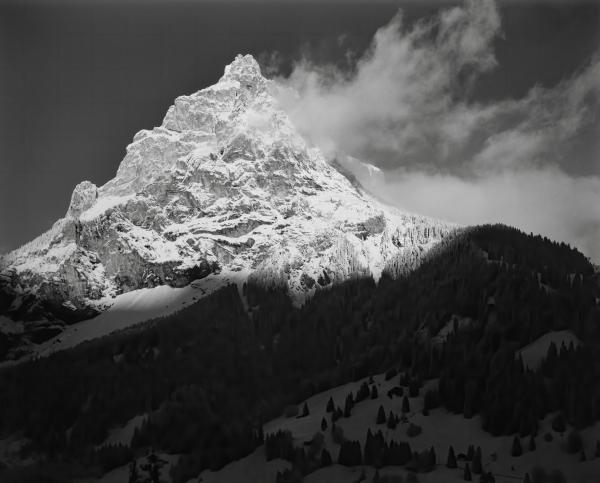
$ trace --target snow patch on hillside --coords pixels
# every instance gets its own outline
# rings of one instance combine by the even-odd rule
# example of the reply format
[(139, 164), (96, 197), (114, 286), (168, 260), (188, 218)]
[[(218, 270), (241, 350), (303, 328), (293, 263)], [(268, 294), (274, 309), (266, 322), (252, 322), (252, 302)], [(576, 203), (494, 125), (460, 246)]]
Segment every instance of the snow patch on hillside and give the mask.
[(546, 356), (551, 343), (555, 343), (558, 353), (560, 353), (562, 343), (567, 349), (571, 343), (576, 347), (582, 343), (575, 334), (569, 330), (552, 331), (545, 334), (518, 351), (517, 355), (522, 357), (524, 368), (532, 370), (537, 370)]
[(246, 274), (238, 272), (226, 272), (218, 274), (211, 274), (205, 278), (194, 281), (190, 285), (180, 288), (175, 288), (165, 285), (152, 288), (140, 289), (117, 296), (110, 308), (98, 316), (67, 327), (64, 332), (37, 347), (34, 357), (42, 357), (58, 351), (71, 348), (81, 343), (121, 330), (128, 328), (149, 320), (163, 317), (189, 306), (204, 297), (230, 284), (239, 284)]

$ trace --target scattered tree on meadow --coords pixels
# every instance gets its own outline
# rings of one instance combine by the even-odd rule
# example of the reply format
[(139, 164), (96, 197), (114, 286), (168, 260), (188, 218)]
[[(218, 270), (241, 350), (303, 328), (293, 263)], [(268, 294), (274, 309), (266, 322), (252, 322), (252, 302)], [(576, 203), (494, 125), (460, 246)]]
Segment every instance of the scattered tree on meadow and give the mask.
[(472, 472), (475, 474), (481, 474), (483, 470), (482, 467), (482, 455), (481, 448), (477, 446), (472, 462)]
[(464, 469), (463, 478), (466, 481), (472, 481), (472, 476), (471, 472), (468, 461), (465, 465)]
[(573, 454), (577, 453), (581, 451), (583, 446), (582, 439), (580, 433), (576, 430), (572, 430), (569, 434), (567, 440), (567, 449), (569, 453)]
[(512, 445), (511, 454), (513, 457), (517, 457), (521, 456), (523, 452), (521, 444), (519, 437), (515, 435)]
[(355, 401), (358, 402), (368, 399), (370, 395), (370, 391), (369, 386), (366, 381), (361, 384), (361, 385), (357, 393)]
[(148, 483), (161, 483), (161, 476), (162, 468), (166, 465), (166, 461), (161, 459), (158, 455), (155, 454), (154, 450), (151, 451), (146, 458), (146, 463), (141, 465), (142, 471), (146, 472), (146, 476), (144, 481)]
[(412, 380), (409, 384), (409, 396), (414, 398), (418, 396), (419, 394), (420, 385), (416, 380)]
[(374, 435), (369, 428), (367, 431), (364, 450), (364, 464), (376, 467), (377, 468), (383, 466), (385, 458), (385, 454), (388, 448), (383, 435), (381, 431), (379, 431)]
[(321, 467), (323, 467), (330, 466), (332, 463), (332, 459), (330, 454), (327, 449), (323, 448), (321, 455)]
[(352, 409), (354, 405), (354, 401), (351, 392), (346, 398), (345, 403), (344, 412), (343, 414), (345, 418), (349, 418), (351, 415)]
[(342, 408), (337, 407), (333, 413), (331, 418), (332, 422), (333, 423), (334, 423), (341, 418), (342, 418), (344, 413), (343, 412), (341, 409)]
[(437, 463), (437, 458), (436, 454), (435, 449), (432, 445), (429, 451), (429, 455), (430, 461), (432, 466), (435, 466)]
[(560, 413), (554, 417), (552, 421), (552, 426), (553, 430), (559, 433), (563, 433), (566, 429), (566, 421), (565, 417), (563, 413)]
[(380, 483), (381, 479), (378, 469), (376, 469), (376, 470), (373, 477), (372, 482), (373, 483)]
[(129, 468), (129, 474), (128, 483), (138, 483), (139, 481), (139, 474), (137, 466), (137, 462), (134, 458), (130, 463)]
[(396, 428), (398, 423), (398, 419), (395, 414), (391, 411), (390, 410), (389, 415), (387, 421), (387, 427), (390, 429), (394, 429)]
[(466, 456), (468, 461), (472, 461), (474, 457), (475, 453), (475, 449), (473, 445), (469, 445), (468, 447)]
[(307, 403), (308, 402), (305, 402), (303, 408), (302, 412), (302, 416), (300, 417), (305, 417), (309, 415), (309, 409)]
[(380, 405), (378, 411), (376, 419), (376, 424), (385, 424), (387, 419), (386, 416), (385, 411), (382, 405)]
[(456, 459), (455, 452), (452, 446), (450, 446), (449, 449), (448, 453), (446, 466), (449, 468), (457, 468), (457, 463)]
[(408, 397), (406, 395), (403, 397), (402, 406), (402, 412), (406, 414), (406, 413), (410, 412), (410, 405)]
[(267, 461), (270, 461), (274, 459), (279, 458), (289, 461), (293, 461), (294, 455), (293, 437), (290, 431), (284, 431), (280, 430), (276, 432), (266, 435), (264, 444), (265, 450), (265, 456)]

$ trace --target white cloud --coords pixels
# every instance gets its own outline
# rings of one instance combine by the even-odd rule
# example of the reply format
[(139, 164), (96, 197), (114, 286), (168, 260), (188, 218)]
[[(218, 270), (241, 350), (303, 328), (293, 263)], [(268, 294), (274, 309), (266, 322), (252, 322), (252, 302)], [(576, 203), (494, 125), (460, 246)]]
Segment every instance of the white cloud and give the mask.
[[(367, 53), (347, 72), (330, 65), (316, 65), (306, 58), (297, 63), (291, 75), (278, 81), (300, 93), (295, 96), (284, 90), (280, 100), (301, 131), (314, 142), (332, 154), (340, 151), (368, 160), (385, 169), (385, 184), (375, 188), (396, 204), (407, 209), (463, 223), (503, 222), (574, 244), (596, 259), (600, 258), (600, 169), (589, 164), (599, 162), (598, 155), (589, 149), (590, 134), (581, 134), (600, 126), (600, 59), (596, 57), (576, 75), (551, 88), (535, 87), (522, 99), (507, 99), (486, 104), (471, 102), (469, 94), (479, 75), (498, 66), (493, 50), (494, 40), (502, 33), (499, 13), (493, 0), (469, 0), (462, 6), (448, 7), (428, 21), (421, 21), (409, 29), (403, 24), (401, 12), (377, 32)], [(587, 156), (588, 179), (575, 175), (574, 167), (581, 156)]]

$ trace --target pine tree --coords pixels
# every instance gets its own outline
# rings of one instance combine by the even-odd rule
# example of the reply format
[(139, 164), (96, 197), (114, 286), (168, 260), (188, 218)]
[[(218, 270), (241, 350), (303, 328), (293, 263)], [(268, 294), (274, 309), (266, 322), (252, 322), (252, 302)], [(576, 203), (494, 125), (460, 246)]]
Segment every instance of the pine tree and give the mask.
[(332, 397), (330, 397), (327, 404), (326, 408), (326, 412), (329, 413), (333, 413), (335, 409), (334, 401), (333, 401)]
[(375, 473), (372, 480), (372, 483), (380, 483), (381, 479), (378, 469), (376, 469)]
[(139, 475), (137, 467), (137, 463), (135, 459), (133, 460), (132, 460), (129, 466), (129, 474), (128, 483), (138, 483), (139, 481)]
[(600, 441), (597, 441), (596, 443), (595, 456), (596, 458), (600, 457)]
[(343, 416), (343, 412), (342, 411), (340, 407), (336, 408), (332, 415), (332, 423), (334, 423), (338, 420)]
[(309, 409), (307, 403), (305, 402), (303, 407), (302, 416), (303, 417), (305, 417), (309, 415)]
[(523, 483), (531, 483), (531, 482), (530, 478), (529, 473), (526, 473), (524, 477)]
[(408, 397), (406, 395), (403, 397), (402, 406), (402, 412), (406, 414), (406, 413), (410, 412), (410, 405)]
[(472, 477), (469, 465), (467, 462), (465, 465), (463, 479), (466, 481), (472, 481)]
[(429, 462), (432, 468), (437, 464), (437, 457), (435, 451), (435, 449), (432, 445), (429, 451)]
[(451, 468), (457, 468), (457, 463), (456, 459), (455, 452), (452, 446), (449, 447), (449, 448), (446, 467)]
[(323, 467), (330, 466), (332, 463), (332, 459), (330, 454), (325, 447), (322, 451), (321, 456), (321, 467)]
[(530, 437), (528, 448), (529, 448), (529, 451), (534, 451), (536, 450), (536, 446), (535, 439), (533, 435), (533, 433)]
[(387, 420), (387, 427), (390, 429), (395, 429), (397, 425), (397, 420), (395, 416), (391, 410), (389, 413), (389, 416)]
[(140, 468), (147, 473), (146, 482), (151, 483), (160, 483), (161, 474), (162, 468), (167, 462), (161, 459), (151, 450), (150, 454), (146, 458), (146, 463)]
[(475, 452), (472, 463), (472, 472), (475, 474), (481, 474), (482, 472), (482, 454), (481, 449), (479, 446)]
[(321, 423), (321, 430), (324, 431), (327, 429), (328, 425), (326, 420), (323, 416)]
[(376, 424), (382, 424), (386, 423), (386, 416), (385, 411), (382, 405), (380, 405), (377, 416), (376, 420)]
[(467, 452), (467, 459), (468, 461), (472, 461), (473, 459), (475, 454), (475, 450), (473, 445), (469, 445)]
[(376, 385), (373, 385), (371, 388), (371, 399), (377, 399), (378, 397), (378, 391)]
[(257, 434), (257, 441), (259, 445), (264, 444), (265, 437), (264, 434), (263, 424), (261, 423), (260, 422), (258, 427)]
[(353, 399), (349, 396), (351, 396), (352, 395), (347, 396), (345, 402), (344, 412), (343, 414), (345, 418), (349, 418), (351, 416), (351, 412), (354, 404), (353, 403)]
[(584, 449), (581, 449), (580, 456), (580, 460), (581, 462), (585, 462), (587, 460), (586, 455)]
[(512, 448), (511, 450), (511, 454), (513, 457), (517, 457), (521, 456), (523, 452), (519, 437), (515, 436), (513, 440)]

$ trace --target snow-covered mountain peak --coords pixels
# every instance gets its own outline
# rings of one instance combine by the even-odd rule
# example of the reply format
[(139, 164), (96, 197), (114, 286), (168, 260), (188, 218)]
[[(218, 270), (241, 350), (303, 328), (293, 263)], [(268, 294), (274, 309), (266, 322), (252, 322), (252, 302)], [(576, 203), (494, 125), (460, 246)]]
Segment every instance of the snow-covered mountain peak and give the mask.
[[(343, 174), (316, 148), (304, 140), (278, 102), (276, 93), (280, 86), (262, 76), (257, 62), (249, 55), (236, 57), (217, 84), (177, 98), (158, 127), (137, 132), (113, 179), (100, 188), (87, 181), (76, 186), (65, 218), (59, 219), (50, 230), (28, 244), (0, 259), (0, 285), (6, 296), (0, 299), (0, 311), (22, 319), (50, 316), (68, 320), (84, 318), (111, 305), (115, 294), (166, 284), (177, 287), (222, 271), (248, 274), (255, 283), (284, 286), (299, 304), (315, 291), (358, 274), (379, 276), (384, 269), (396, 274), (414, 265), (424, 252), (451, 229), (449, 225), (422, 217), (402, 213), (379, 202), (363, 191), (348, 173)], [(352, 159), (352, 166), (360, 168), (360, 161)]]
[(266, 79), (262, 75), (260, 67), (258, 63), (251, 54), (244, 55), (238, 54), (232, 63), (226, 66), (223, 76), (218, 83), (222, 83), (230, 81), (236, 81), (245, 87), (253, 86), (264, 83)]

